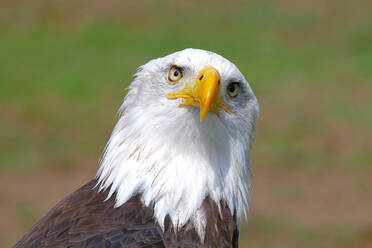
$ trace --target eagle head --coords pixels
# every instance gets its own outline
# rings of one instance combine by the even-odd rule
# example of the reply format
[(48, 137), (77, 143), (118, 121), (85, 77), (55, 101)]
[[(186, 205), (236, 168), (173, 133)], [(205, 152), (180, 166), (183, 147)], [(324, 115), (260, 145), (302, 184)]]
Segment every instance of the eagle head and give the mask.
[(97, 176), (101, 190), (110, 188), (109, 198), (115, 194), (117, 206), (121, 206), (132, 196), (140, 194), (144, 205), (153, 207), (156, 220), (163, 227), (165, 217), (169, 216), (176, 227), (181, 227), (191, 221), (202, 238), (206, 223), (205, 214), (202, 204), (205, 198), (209, 197), (219, 205), (222, 200), (226, 202), (232, 214), (236, 215), (239, 220), (248, 207), (250, 182), (250, 162), (249, 153), (253, 139), (252, 135), (259, 113), (258, 101), (246, 79), (233, 63), (221, 56), (212, 52), (196, 49), (186, 49), (161, 58), (154, 59), (139, 68), (119, 111), (119, 118), (105, 150)]

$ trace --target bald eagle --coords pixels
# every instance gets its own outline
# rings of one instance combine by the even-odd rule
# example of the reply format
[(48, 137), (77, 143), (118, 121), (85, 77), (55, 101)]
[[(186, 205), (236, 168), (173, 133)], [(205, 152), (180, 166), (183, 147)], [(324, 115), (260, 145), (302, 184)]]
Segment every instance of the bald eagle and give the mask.
[(250, 176), (250, 151), (253, 133), (259, 113), (258, 101), (245, 78), (235, 65), (220, 55), (207, 51), (195, 49), (186, 49), (161, 58), (154, 59), (139, 68), (119, 111), (119, 118), (106, 147), (96, 177), (61, 201), (44, 216), (14, 247), (180, 247), (237, 247), (241, 217), (246, 214), (249, 202)]

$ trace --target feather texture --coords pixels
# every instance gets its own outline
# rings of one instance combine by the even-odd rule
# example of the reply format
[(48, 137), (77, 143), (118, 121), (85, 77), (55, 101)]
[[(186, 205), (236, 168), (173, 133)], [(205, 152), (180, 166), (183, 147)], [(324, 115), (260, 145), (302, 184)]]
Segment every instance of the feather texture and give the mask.
[(206, 211), (207, 225), (206, 239), (204, 243), (201, 242), (197, 233), (189, 222), (177, 232), (168, 217), (166, 217), (164, 232), (153, 217), (153, 210), (142, 203), (140, 195), (133, 196), (126, 203), (119, 207), (115, 208), (115, 194), (107, 200), (109, 189), (105, 191), (98, 191), (97, 185), (97, 180), (92, 180), (60, 202), (42, 218), (13, 248), (40, 248), (93, 247), (97, 248), (144, 247), (237, 247), (238, 234), (235, 216), (232, 216), (226, 204), (222, 202), (220, 211), (217, 206), (209, 197), (203, 201), (203, 207)]

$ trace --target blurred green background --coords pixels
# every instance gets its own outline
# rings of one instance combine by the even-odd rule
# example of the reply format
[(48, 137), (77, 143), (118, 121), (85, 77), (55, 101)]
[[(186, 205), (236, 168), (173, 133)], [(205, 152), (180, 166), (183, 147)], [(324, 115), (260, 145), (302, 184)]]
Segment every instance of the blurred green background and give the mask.
[(187, 47), (200, 48), (216, 52), (234, 62), (248, 79), (261, 105), (261, 115), (252, 152), (253, 181), (252, 202), (248, 221), (242, 227), (240, 246), (249, 248), (292, 247), (372, 247), (372, 2), (367, 0), (350, 0), (216, 1), (184, 1), (52, 0), (1, 0), (0, 5), (0, 220), (0, 247), (10, 247), (41, 217), (62, 198), (94, 176), (101, 153), (116, 121), (116, 112), (122, 101), (136, 68), (149, 60)]

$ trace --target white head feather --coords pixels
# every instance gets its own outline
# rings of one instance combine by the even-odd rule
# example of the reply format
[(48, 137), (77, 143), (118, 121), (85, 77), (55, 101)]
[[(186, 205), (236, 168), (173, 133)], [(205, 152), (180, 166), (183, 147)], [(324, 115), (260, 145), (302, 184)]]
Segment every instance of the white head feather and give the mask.
[[(259, 112), (259, 106), (257, 100), (245, 78), (234, 64), (221, 56), (208, 51), (193, 49), (186, 49), (161, 58), (155, 59), (140, 67), (119, 111), (119, 119), (108, 143), (97, 175), (101, 189), (110, 188), (109, 198), (116, 191), (116, 206), (120, 206), (136, 194), (141, 194), (144, 205), (154, 207), (154, 214), (160, 226), (163, 227), (165, 217), (169, 215), (175, 227), (182, 227), (190, 220), (194, 226), (203, 240), (206, 223), (202, 202), (209, 195), (219, 207), (221, 199), (226, 201), (233, 215), (234, 210), (240, 224), (241, 215), (246, 213), (249, 201), (250, 175), (250, 160), (249, 155), (253, 132)], [(211, 66), (218, 70), (221, 78), (220, 95), (231, 112), (229, 114), (220, 108), (219, 115), (209, 112), (202, 123), (199, 119), (199, 108), (192, 106), (178, 108), (184, 99), (169, 100), (166, 95), (182, 90), (188, 82), (194, 82), (200, 71), (207, 66)], [(183, 78), (176, 84), (168, 82), (168, 72), (173, 64), (183, 69)], [(231, 82), (240, 82), (240, 94), (235, 98), (228, 97), (226, 89)]]

